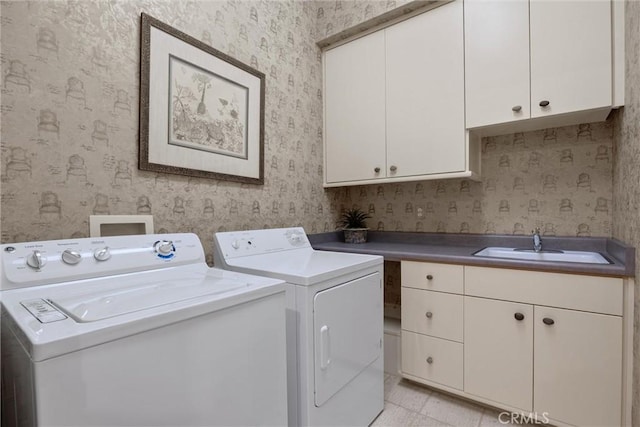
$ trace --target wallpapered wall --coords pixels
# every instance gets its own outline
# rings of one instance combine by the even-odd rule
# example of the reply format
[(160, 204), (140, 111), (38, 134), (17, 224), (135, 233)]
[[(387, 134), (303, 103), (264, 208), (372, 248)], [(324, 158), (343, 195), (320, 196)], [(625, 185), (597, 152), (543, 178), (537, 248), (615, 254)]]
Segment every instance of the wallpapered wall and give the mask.
[[(626, 81), (625, 106), (616, 123), (616, 147), (614, 160), (615, 164), (613, 186), (613, 236), (631, 245), (636, 247), (636, 283), (640, 282), (640, 123), (640, 2), (626, 1), (625, 45), (626, 49)], [(640, 291), (637, 285), (635, 289), (634, 378), (633, 415), (632, 426), (640, 425), (640, 338)]]
[[(315, 41), (407, 3), (403, 1), (369, 2), (181, 2), (137, 2), (2, 2), (2, 242), (87, 235), (88, 214), (152, 213), (158, 230), (197, 232), (208, 246), (214, 230), (302, 224), (312, 233), (333, 229), (335, 216), (341, 208), (356, 204), (371, 212), (373, 229), (523, 234), (538, 225), (549, 235), (611, 235), (611, 163), (612, 129), (608, 122), (484, 139), (483, 144), (483, 182), (452, 180), (322, 190), (321, 62)], [(267, 76), (265, 186), (254, 186), (137, 171), (139, 12), (144, 11), (263, 71)]]
[(611, 236), (611, 215), (613, 125), (608, 121), (603, 122), (494, 137), (484, 138), (482, 142), (482, 182), (458, 179), (344, 188), (333, 196), (345, 206), (359, 206), (372, 215), (369, 226), (376, 230), (503, 234), (525, 235), (538, 226), (546, 236)]
[[(210, 252), (213, 231), (299, 225), (313, 233), (334, 229), (335, 212), (330, 212), (329, 195), (322, 187), (322, 131), (321, 56), (315, 44), (316, 9), (311, 2), (192, 1), (188, 2), (146, 1), (102, 2), (74, 1), (16, 2), (2, 1), (0, 12), (2, 16), (2, 122), (1, 137), (2, 197), (2, 242), (87, 236), (89, 214), (153, 214), (156, 231), (195, 231)], [(265, 146), (265, 186), (257, 186), (144, 172), (137, 170), (139, 79), (139, 19), (143, 11), (266, 73)]]
[(352, 1), (336, 0), (330, 1), (320, 0), (315, 2), (317, 7), (317, 19), (316, 24), (318, 40), (331, 36), (365, 21), (375, 21), (375, 18), (391, 10), (395, 9), (413, 1), (411, 0), (366, 0)]

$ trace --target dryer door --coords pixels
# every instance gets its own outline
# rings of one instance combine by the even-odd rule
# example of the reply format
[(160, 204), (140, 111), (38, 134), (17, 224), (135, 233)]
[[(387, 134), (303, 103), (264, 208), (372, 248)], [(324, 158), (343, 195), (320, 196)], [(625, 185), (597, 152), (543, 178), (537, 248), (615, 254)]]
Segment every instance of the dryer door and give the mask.
[(314, 296), (314, 346), (315, 406), (321, 406), (381, 355), (381, 348), (383, 329), (382, 285), (380, 276), (377, 272), (319, 292)]

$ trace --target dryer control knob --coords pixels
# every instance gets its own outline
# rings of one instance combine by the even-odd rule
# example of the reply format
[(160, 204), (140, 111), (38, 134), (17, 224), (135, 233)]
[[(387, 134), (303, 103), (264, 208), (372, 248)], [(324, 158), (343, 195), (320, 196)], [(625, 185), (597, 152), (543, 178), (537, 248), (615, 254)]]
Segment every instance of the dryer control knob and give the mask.
[(239, 249), (240, 245), (240, 244), (238, 240), (234, 240), (231, 244), (232, 248), (236, 250)]
[(63, 252), (61, 257), (63, 262), (69, 265), (75, 265), (79, 263), (82, 259), (82, 255), (78, 251), (70, 250), (72, 249), (68, 249), (64, 251)]
[(39, 270), (44, 267), (47, 261), (46, 259), (39, 250), (34, 250), (32, 254), (28, 256), (27, 261), (27, 265), (35, 269)]
[(98, 249), (94, 251), (94, 258), (98, 261), (105, 261), (111, 258), (110, 248), (105, 246), (104, 248)]
[(174, 250), (173, 242), (171, 241), (162, 240), (155, 243), (154, 248), (156, 252), (157, 253), (162, 256), (166, 256), (171, 254), (175, 251)]

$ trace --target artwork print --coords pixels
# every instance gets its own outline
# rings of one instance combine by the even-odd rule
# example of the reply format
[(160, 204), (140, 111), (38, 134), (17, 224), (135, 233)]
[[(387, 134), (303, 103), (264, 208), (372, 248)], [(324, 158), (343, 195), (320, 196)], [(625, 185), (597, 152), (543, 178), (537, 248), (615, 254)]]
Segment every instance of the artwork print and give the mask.
[(170, 54), (169, 60), (170, 74), (169, 143), (205, 151), (247, 159), (247, 131), (248, 119), (247, 115), (248, 89), (240, 85)]
[(141, 26), (139, 168), (146, 171), (220, 180), (234, 181), (246, 184), (264, 185), (264, 131), (265, 77), (263, 73), (212, 47), (142, 12)]

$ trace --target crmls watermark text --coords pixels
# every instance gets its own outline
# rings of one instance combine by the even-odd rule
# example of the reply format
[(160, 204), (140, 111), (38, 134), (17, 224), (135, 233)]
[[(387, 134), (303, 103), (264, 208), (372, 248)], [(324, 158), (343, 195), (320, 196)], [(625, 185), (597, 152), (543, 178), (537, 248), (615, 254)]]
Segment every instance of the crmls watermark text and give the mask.
[(528, 424), (544, 425), (549, 424), (550, 420), (547, 412), (539, 413), (535, 412), (525, 413), (519, 413), (501, 412), (498, 416), (498, 421), (502, 424), (517, 424), (521, 425)]

